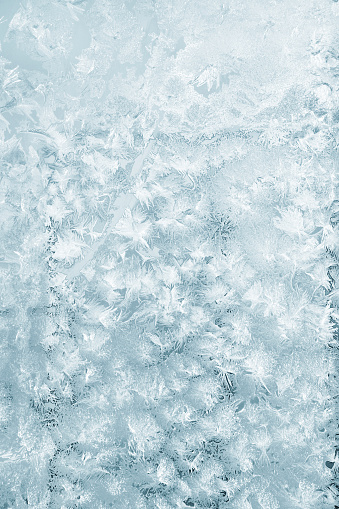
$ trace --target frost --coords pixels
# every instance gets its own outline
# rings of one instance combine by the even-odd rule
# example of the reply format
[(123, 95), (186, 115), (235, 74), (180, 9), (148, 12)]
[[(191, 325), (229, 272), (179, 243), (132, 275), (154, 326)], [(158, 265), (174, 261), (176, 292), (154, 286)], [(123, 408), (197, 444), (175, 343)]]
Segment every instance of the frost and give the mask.
[(0, 3), (0, 285), (0, 507), (43, 509), (77, 508), (166, 509), (193, 507), (199, 509), (334, 509), (338, 504), (338, 308), (339, 213), (338, 176), (336, 164), (338, 105), (337, 82), (338, 46), (337, 25), (339, 1), (325, 0), (261, 1), (143, 0), (16, 0)]
[(86, 244), (79, 239), (74, 235), (68, 232), (64, 237), (60, 237), (57, 241), (52, 249), (56, 260), (65, 261), (66, 263), (70, 263), (82, 255), (82, 249)]

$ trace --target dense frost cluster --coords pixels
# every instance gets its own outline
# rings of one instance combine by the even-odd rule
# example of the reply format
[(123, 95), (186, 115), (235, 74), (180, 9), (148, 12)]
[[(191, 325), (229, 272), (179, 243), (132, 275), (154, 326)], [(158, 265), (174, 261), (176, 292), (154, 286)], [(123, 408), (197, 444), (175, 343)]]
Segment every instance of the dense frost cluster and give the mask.
[(338, 120), (339, 3), (329, 0), (4, 0), (0, 2), (0, 204), (0, 508), (65, 509), (333, 509), (339, 505), (338, 418), (339, 232), (339, 185), (337, 160)]

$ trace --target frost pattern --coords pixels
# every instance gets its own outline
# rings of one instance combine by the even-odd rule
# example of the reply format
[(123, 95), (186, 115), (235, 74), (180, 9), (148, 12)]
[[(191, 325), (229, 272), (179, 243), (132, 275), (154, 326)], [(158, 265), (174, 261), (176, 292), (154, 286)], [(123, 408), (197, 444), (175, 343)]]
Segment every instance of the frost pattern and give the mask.
[(338, 3), (333, 0), (170, 0), (14, 0), (0, 4), (0, 146), (1, 167), (0, 200), (1, 355), (0, 388), (0, 508), (66, 509), (185, 509), (333, 509), (338, 506), (338, 325), (339, 193), (336, 149), (338, 145)]

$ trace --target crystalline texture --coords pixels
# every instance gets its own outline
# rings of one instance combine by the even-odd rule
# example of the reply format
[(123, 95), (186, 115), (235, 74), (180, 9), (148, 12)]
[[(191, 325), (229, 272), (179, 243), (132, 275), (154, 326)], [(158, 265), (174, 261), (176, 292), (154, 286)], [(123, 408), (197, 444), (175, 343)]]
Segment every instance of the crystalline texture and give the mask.
[(337, 76), (338, 54), (338, 2), (329, 0), (225, 0), (158, 0), (17, 0), (0, 4), (0, 281), (0, 480), (0, 507), (43, 509), (78, 508), (154, 509), (191, 508), (270, 509), (334, 509), (338, 495), (337, 416), (338, 370), (338, 179), (336, 163), (338, 113)]

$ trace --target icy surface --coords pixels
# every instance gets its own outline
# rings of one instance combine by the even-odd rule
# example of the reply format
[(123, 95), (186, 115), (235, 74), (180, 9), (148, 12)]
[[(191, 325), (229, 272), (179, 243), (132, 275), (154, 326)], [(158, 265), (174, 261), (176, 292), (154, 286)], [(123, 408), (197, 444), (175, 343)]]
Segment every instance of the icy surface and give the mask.
[(82, 509), (335, 509), (339, 493), (337, 444), (338, 350), (339, 201), (337, 151), (339, 108), (338, 94), (338, 2), (327, 0), (0, 0), (0, 335), (0, 508)]

